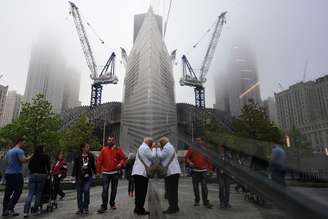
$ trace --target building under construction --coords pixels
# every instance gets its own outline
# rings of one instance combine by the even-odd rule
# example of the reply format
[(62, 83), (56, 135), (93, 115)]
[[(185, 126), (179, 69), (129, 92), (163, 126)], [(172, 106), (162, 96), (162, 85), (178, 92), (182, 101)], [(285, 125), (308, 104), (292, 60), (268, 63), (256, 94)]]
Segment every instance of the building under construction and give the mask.
[(121, 117), (121, 129), (120, 142), (126, 151), (135, 151), (142, 141), (144, 137), (148, 136), (157, 139), (163, 136), (169, 137), (172, 142), (176, 142), (177, 124), (173, 72), (170, 56), (162, 39), (162, 20), (160, 16), (154, 14), (152, 8), (149, 8), (148, 13), (135, 16), (134, 25), (134, 45), (128, 57), (126, 72), (126, 76), (124, 82), (124, 93)]

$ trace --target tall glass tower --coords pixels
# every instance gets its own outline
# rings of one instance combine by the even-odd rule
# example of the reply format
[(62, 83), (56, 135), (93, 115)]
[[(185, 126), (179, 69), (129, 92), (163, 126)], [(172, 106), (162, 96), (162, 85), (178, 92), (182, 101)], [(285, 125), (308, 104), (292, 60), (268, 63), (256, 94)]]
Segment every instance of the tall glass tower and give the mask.
[(173, 69), (170, 57), (162, 38), (162, 18), (154, 13), (150, 7), (147, 13), (134, 16), (134, 44), (131, 53), (129, 54), (124, 83), (124, 96), (122, 108), (120, 143), (126, 153), (129, 151), (134, 152), (142, 142), (144, 137), (148, 136), (157, 139), (163, 136), (169, 137), (172, 143), (176, 143), (177, 127), (177, 120), (174, 88)]

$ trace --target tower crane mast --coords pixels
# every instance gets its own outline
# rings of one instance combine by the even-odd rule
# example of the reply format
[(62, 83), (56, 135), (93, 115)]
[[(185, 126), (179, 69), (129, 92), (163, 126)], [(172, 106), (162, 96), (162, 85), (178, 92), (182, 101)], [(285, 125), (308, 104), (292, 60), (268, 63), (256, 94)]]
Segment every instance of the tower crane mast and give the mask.
[(204, 84), (206, 81), (206, 75), (211, 65), (215, 52), (218, 42), (222, 32), (223, 26), (226, 22), (225, 16), (227, 12), (222, 12), (219, 16), (215, 25), (207, 50), (205, 54), (204, 60), (203, 60), (199, 75), (197, 75), (191, 66), (186, 56), (184, 55), (182, 56), (183, 74), (182, 78), (180, 80), (180, 86), (189, 86), (194, 87), (195, 97), (195, 101), (196, 107), (203, 109), (205, 108), (205, 91)]
[(117, 84), (118, 80), (115, 74), (115, 53), (113, 52), (107, 61), (100, 74), (98, 76), (98, 70), (92, 50), (86, 33), (81, 16), (79, 12), (78, 8), (74, 3), (69, 1), (70, 7), (71, 7), (70, 14), (72, 15), (74, 22), (79, 38), (85, 58), (90, 71), (91, 72), (90, 77), (93, 82), (91, 88), (91, 96), (90, 107), (96, 106), (101, 104), (102, 88), (104, 84)]

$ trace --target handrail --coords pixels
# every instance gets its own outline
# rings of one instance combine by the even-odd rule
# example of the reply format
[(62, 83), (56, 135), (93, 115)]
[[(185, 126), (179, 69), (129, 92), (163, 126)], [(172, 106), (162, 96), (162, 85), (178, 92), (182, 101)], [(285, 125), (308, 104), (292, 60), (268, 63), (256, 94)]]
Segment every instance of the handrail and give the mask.
[(240, 165), (236, 165), (228, 161), (223, 161), (219, 159), (218, 153), (203, 147), (201, 148), (195, 144), (190, 143), (185, 141), (184, 139), (179, 139), (192, 147), (192, 149), (197, 151), (201, 153), (209, 159), (214, 165), (223, 169), (229, 176), (233, 177), (235, 181), (243, 185), (247, 186), (249, 190), (267, 199), (272, 201), (276, 206), (284, 211), (291, 216), (296, 218), (303, 219), (313, 218), (320, 219), (328, 218), (328, 204), (325, 204), (309, 196), (291, 189), (280, 184), (265, 177), (259, 173), (250, 169), (246, 169), (241, 167)]

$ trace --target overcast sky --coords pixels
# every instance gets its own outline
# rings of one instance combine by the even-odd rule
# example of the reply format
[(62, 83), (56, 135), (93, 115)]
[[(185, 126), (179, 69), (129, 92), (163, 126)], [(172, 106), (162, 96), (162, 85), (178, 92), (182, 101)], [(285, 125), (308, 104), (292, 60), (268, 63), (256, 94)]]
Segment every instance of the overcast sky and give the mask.
[[(261, 86), (261, 92), (263, 99), (279, 91), (278, 82), (286, 88), (290, 85), (302, 80), (305, 63), (308, 61), (306, 80), (312, 80), (328, 73), (328, 23), (328, 0), (221, 0), (173, 0), (165, 41), (169, 51), (178, 49), (178, 64), (173, 68), (176, 80), (176, 94), (177, 102), (187, 102), (194, 103), (193, 89), (189, 87), (179, 87), (178, 80), (181, 75), (181, 66), (180, 57), (186, 52), (194, 69), (199, 69), (209, 38), (205, 38), (196, 50), (191, 47), (211, 25), (222, 11), (228, 11), (227, 22), (216, 50), (216, 54), (208, 75), (208, 81), (206, 85), (207, 106), (211, 107), (214, 102), (214, 83), (212, 79), (214, 75), (224, 72), (226, 62), (232, 47), (239, 43), (248, 44), (256, 55)], [(89, 73), (76, 32), (67, 1), (61, 0), (0, 0), (0, 74), (5, 74), (0, 83), (9, 86), (9, 90), (16, 90), (20, 93), (24, 94), (31, 48), (45, 32), (49, 33), (58, 40), (69, 64), (81, 72), (81, 82), (80, 99), (83, 104), (89, 104), (90, 98), (90, 84)], [(106, 85), (103, 92), (103, 101), (122, 101), (122, 84), (125, 73), (121, 61), (119, 47), (124, 47), (128, 52), (132, 49), (133, 33), (133, 15), (146, 12), (149, 6), (153, 6), (155, 13), (162, 15), (166, 18), (169, 0), (75, 0), (82, 14), (91, 24), (105, 42), (105, 45), (100, 44), (94, 34), (87, 28), (87, 33), (98, 65), (103, 65), (113, 50), (117, 55), (116, 73), (120, 81), (118, 85)]]

